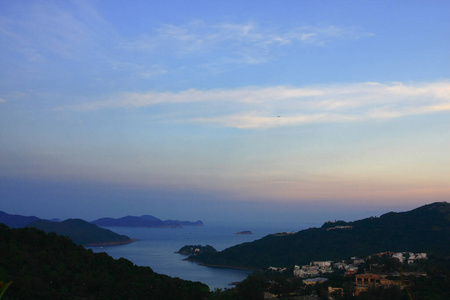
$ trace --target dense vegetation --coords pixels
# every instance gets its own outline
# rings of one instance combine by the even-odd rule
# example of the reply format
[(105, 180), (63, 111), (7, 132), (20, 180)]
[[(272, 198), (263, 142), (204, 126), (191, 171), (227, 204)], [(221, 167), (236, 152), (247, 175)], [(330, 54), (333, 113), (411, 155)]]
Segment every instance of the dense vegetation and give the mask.
[[(270, 235), (256, 241), (249, 243), (240, 244), (217, 253), (207, 253), (190, 257), (190, 259), (211, 265), (218, 265), (265, 269), (271, 266), (283, 267), (304, 264), (314, 260), (332, 260), (337, 261), (352, 256), (359, 256), (363, 257), (371, 254), (386, 251), (393, 251), (432, 252), (444, 254), (450, 253), (450, 204), (444, 202), (427, 205), (404, 213), (387, 213), (378, 218), (373, 217), (349, 223), (341, 221), (334, 224), (328, 222), (321, 228), (313, 228), (300, 231), (295, 234), (282, 236)], [(331, 228), (341, 226), (340, 228)]]
[[(352, 295), (355, 288), (354, 277), (345, 277), (337, 272), (329, 275), (329, 282), (312, 286), (303, 284), (300, 278), (293, 278), (291, 267), (283, 273), (273, 272), (254, 273), (232, 289), (210, 291), (206, 285), (154, 273), (150, 267), (139, 267), (124, 258), (116, 260), (104, 253), (94, 253), (72, 242), (69, 238), (51, 233), (47, 234), (35, 228), (11, 229), (0, 223), (0, 283), (4, 282), (3, 291), (8, 287), (3, 299), (174, 299), (237, 300), (262, 299), (265, 291), (279, 295), (279, 299), (289, 299), (314, 294), (321, 299), (328, 299), (327, 286), (343, 287), (344, 295), (334, 299), (409, 299), (407, 292), (396, 287), (381, 287), (373, 288), (357, 297)], [(279, 236), (271, 235), (257, 241), (236, 246), (221, 252), (237, 249), (253, 250), (239, 254), (252, 266), (256, 263), (284, 266), (295, 259), (295, 264), (303, 264), (313, 260), (344, 258), (355, 255), (362, 256), (387, 250), (396, 251), (429, 252), (429, 258), (412, 265), (400, 266), (398, 261), (385, 257), (373, 257), (367, 260), (361, 271), (369, 267), (371, 272), (389, 272), (403, 268), (404, 272), (424, 272), (427, 276), (413, 276), (408, 278), (413, 284), (408, 288), (414, 299), (450, 299), (450, 243), (449, 238), (450, 208), (448, 203), (434, 203), (406, 213), (389, 213), (382, 216), (348, 223), (342, 221), (324, 224), (322, 228), (309, 229), (291, 235)], [(218, 259), (213, 248), (209, 246), (204, 248), (210, 250), (198, 255)], [(309, 255), (313, 259), (294, 256), (293, 252)], [(294, 251), (284, 252), (291, 247)], [(202, 246), (188, 246), (193, 249)], [(228, 265), (231, 260), (224, 260)]]
[(90, 223), (80, 219), (69, 219), (61, 222), (53, 222), (42, 220), (35, 221), (29, 224), (28, 227), (35, 227), (48, 233), (53, 232), (59, 235), (68, 236), (71, 240), (77, 244), (90, 246), (126, 244), (133, 241), (128, 236), (115, 233), (110, 230), (101, 228), (96, 225)]
[(34, 228), (11, 229), (0, 223), (0, 281), (12, 282), (5, 294), (3, 299), (196, 299), (205, 299), (209, 294), (209, 288), (204, 284), (191, 282), (154, 273), (150, 267), (139, 267), (124, 258), (116, 260), (104, 253), (95, 253), (75, 244), (68, 238), (51, 233), (49, 234)]
[(209, 245), (204, 246), (198, 245), (185, 245), (176, 252), (178, 253), (188, 255), (197, 255), (205, 253), (216, 253), (217, 251), (216, 249)]

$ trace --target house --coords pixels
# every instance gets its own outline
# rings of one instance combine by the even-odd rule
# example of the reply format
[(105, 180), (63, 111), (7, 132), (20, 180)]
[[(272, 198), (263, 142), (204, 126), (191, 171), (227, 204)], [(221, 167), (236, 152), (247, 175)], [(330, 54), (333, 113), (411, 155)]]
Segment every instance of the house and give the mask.
[(408, 264), (414, 263), (416, 261), (414, 260), (421, 259), (427, 259), (427, 254), (425, 253), (421, 253), (413, 254), (415, 253), (410, 253), (409, 256), (408, 260)]
[(346, 269), (348, 268), (347, 264), (346, 264), (343, 262), (337, 262), (339, 263), (334, 263), (333, 267), (336, 269), (337, 269), (341, 270)]
[(411, 264), (415, 262), (415, 260), (420, 259), (427, 259), (427, 254), (425, 253), (420, 253), (404, 252), (400, 252), (398, 253), (394, 253), (392, 256), (392, 257), (397, 259), (402, 263), (404, 263), (407, 258), (408, 265), (409, 264)]
[(303, 265), (302, 267), (298, 266), (294, 266), (293, 275), (299, 277), (303, 278), (308, 277), (313, 277), (318, 276), (322, 274), (328, 273), (332, 273), (334, 272), (332, 268), (331, 269), (332, 263), (332, 261), (314, 261), (316, 262), (312, 262), (308, 265)]
[(325, 267), (331, 267), (332, 263), (332, 261), (315, 261), (310, 264), (314, 266)]
[(416, 259), (427, 259), (427, 254), (425, 253), (417, 253), (416, 255)]
[(404, 257), (402, 252), (398, 252), (400, 253), (396, 253), (392, 255), (392, 257), (397, 259), (402, 263), (404, 263), (405, 257)]
[(363, 274), (359, 274), (355, 276), (355, 280), (356, 288), (355, 294), (356, 296), (363, 292), (367, 291), (369, 287), (374, 286), (398, 286), (402, 289), (409, 284), (409, 280), (400, 280), (387, 279), (387, 275), (374, 274), (368, 273)]
[(273, 267), (272, 266), (267, 269), (270, 271), (274, 271), (282, 273), (282, 272), (286, 271), (286, 268), (283, 268)]

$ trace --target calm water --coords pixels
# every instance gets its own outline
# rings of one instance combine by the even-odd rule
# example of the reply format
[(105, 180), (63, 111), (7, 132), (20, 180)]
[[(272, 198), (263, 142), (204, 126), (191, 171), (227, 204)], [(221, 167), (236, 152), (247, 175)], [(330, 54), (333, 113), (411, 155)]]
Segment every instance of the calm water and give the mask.
[[(95, 252), (105, 252), (115, 258), (123, 257), (140, 266), (148, 266), (158, 273), (193, 281), (199, 281), (208, 285), (211, 289), (220, 288), (230, 288), (231, 282), (239, 282), (246, 278), (251, 271), (207, 267), (191, 262), (185, 261), (186, 255), (173, 253), (185, 245), (210, 245), (219, 251), (234, 245), (259, 239), (268, 234), (283, 231), (298, 231), (311, 226), (304, 225), (287, 224), (279, 225), (255, 225), (242, 228), (235, 225), (207, 225), (200, 227), (166, 228), (128, 228), (114, 227), (109, 229), (120, 234), (124, 234), (132, 238), (139, 239), (135, 242), (124, 246), (98, 247), (91, 248)], [(252, 230), (253, 235), (235, 235), (236, 231)]]

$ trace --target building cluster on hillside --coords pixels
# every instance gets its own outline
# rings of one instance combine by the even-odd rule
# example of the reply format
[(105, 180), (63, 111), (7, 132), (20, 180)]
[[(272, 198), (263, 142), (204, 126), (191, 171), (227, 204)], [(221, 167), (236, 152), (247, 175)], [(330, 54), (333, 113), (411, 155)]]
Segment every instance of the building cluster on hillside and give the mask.
[(421, 259), (427, 259), (427, 254), (425, 253), (402, 252), (401, 252), (383, 252), (375, 254), (371, 255), (373, 256), (379, 256), (379, 257), (383, 256), (387, 256), (392, 257), (398, 259), (401, 263), (405, 263), (406, 262), (409, 264), (415, 263), (416, 260)]
[[(422, 271), (404, 272), (400, 274), (394, 268), (387, 272), (385, 271), (385, 259), (377, 260), (372, 259), (378, 257), (380, 258), (387, 257), (399, 260), (403, 264), (411, 264), (415, 263), (419, 260), (428, 258), (426, 253), (400, 252), (381, 252), (367, 257), (368, 265), (364, 264), (367, 260), (352, 256), (350, 260), (344, 260), (337, 262), (329, 261), (313, 261), (306, 265), (301, 266), (295, 265), (293, 271), (293, 275), (302, 278), (303, 285), (314, 285), (323, 283), (327, 281), (327, 275), (336, 271), (345, 271), (345, 276), (354, 276), (354, 286), (352, 295), (356, 296), (367, 291), (372, 287), (384, 287), (395, 286), (401, 289), (407, 288), (411, 284), (409, 280), (413, 277), (420, 277), (428, 275)], [(329, 285), (327, 291), (328, 295), (328, 299), (335, 299), (344, 296), (344, 289), (341, 287), (334, 287)], [(273, 271), (283, 273), (288, 269), (286, 268), (269, 267), (268, 271)], [(273, 299), (276, 295), (266, 292), (265, 299)]]
[(359, 274), (355, 276), (355, 283), (356, 287), (355, 292), (355, 296), (359, 295), (362, 292), (366, 292), (370, 287), (387, 286), (398, 286), (402, 289), (409, 285), (409, 279), (388, 279), (386, 275), (366, 273), (362, 273), (364, 274)]
[(294, 270), (293, 272), (294, 276), (301, 277), (301, 278), (312, 277), (316, 277), (322, 275), (322, 274), (331, 273), (333, 272), (332, 265), (333, 261), (313, 261), (308, 265), (298, 266), (294, 266)]
[[(370, 264), (368, 269), (362, 270), (361, 264), (365, 263), (365, 260), (357, 257), (351, 257), (351, 260), (343, 260), (339, 262), (327, 261), (313, 261), (306, 265), (300, 266), (294, 266), (293, 275), (302, 278), (305, 285), (313, 285), (328, 281), (327, 275), (338, 270), (345, 271), (345, 276), (355, 276), (353, 295), (358, 295), (363, 292), (367, 291), (371, 287), (381, 287), (396, 286), (402, 289), (410, 285), (410, 281), (406, 276), (411, 277), (426, 276), (426, 273), (415, 272), (411, 272), (400, 274), (396, 272), (391, 273), (379, 272), (375, 270), (382, 270), (384, 265), (380, 264)], [(369, 256), (367, 260), (377, 256), (380, 258), (386, 256), (397, 259), (403, 264), (411, 264), (420, 259), (427, 259), (427, 253), (397, 252), (383, 252)], [(336, 287), (328, 286), (328, 293), (329, 299), (334, 299), (343, 295), (344, 291), (342, 287)], [(288, 269), (282, 268), (270, 267), (269, 270), (279, 272), (283, 272)]]
[(287, 270), (287, 268), (281, 268), (273, 267), (269, 267), (268, 270), (271, 271), (279, 272), (281, 273)]
[(293, 275), (301, 278), (316, 277), (325, 274), (329, 273), (333, 273), (335, 269), (341, 270), (345, 270), (347, 275), (351, 275), (355, 274), (358, 269), (359, 265), (365, 261), (356, 257), (352, 257), (350, 263), (346, 263), (345, 261), (338, 262), (328, 261), (313, 261), (308, 265), (298, 266), (294, 266)]
[(394, 258), (397, 258), (401, 263), (408, 262), (406, 263), (411, 264), (415, 262), (416, 260), (421, 259), (427, 259), (427, 255), (426, 253), (422, 253), (402, 252), (398, 252), (400, 253), (395, 253), (391, 256)]
[[(348, 264), (346, 261), (337, 262), (329, 261), (314, 261), (307, 265), (300, 266), (296, 265), (294, 266), (293, 275), (297, 277), (304, 278), (317, 277), (328, 273), (332, 273), (336, 270), (344, 270), (346, 271), (345, 275), (348, 276), (356, 274), (360, 265), (365, 262), (364, 260), (353, 256)], [(392, 252), (383, 252), (381, 253), (375, 254), (372, 256), (381, 256), (386, 255), (398, 259), (402, 263), (406, 262), (409, 264), (415, 263), (414, 262), (419, 259), (427, 259), (427, 254), (425, 253), (399, 252), (398, 253)], [(285, 268), (281, 269), (281, 268), (270, 267), (269, 270), (277, 271), (282, 272), (286, 270)]]

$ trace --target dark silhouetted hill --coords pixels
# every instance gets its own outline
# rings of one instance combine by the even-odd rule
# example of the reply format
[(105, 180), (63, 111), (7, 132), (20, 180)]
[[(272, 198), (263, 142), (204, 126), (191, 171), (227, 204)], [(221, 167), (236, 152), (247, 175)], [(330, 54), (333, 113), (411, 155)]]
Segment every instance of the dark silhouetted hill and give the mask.
[(144, 215), (142, 216), (128, 216), (120, 218), (101, 218), (91, 222), (96, 225), (104, 227), (171, 227), (194, 226), (204, 226), (201, 220), (195, 222), (174, 220), (168, 220), (164, 221), (150, 215)]
[(138, 267), (131, 262), (123, 258), (116, 260), (105, 253), (95, 253), (75, 244), (67, 238), (53, 233), (48, 234), (35, 228), (29, 228), (11, 229), (0, 223), (0, 279), (5, 282), (13, 281), (4, 295), (4, 299), (148, 299), (166, 299), (170, 300), (187, 299), (206, 299), (209, 294), (209, 287), (199, 282), (193, 282), (158, 274), (148, 267)]
[(215, 253), (218, 251), (209, 245), (204, 246), (198, 245), (186, 245), (181, 248), (176, 253), (188, 255), (197, 255), (199, 254), (211, 252)]
[(87, 246), (93, 246), (116, 245), (127, 244), (134, 241), (125, 235), (120, 235), (110, 230), (98, 227), (98, 226), (80, 219), (69, 219), (61, 222), (52, 222), (43, 220), (39, 220), (31, 223), (27, 227), (34, 227), (48, 233), (53, 232), (60, 235), (69, 237), (74, 243)]
[(40, 220), (40, 218), (33, 216), (29, 216), (13, 215), (0, 211), (0, 223), (2, 223), (8, 226), (9, 227), (17, 228), (24, 227), (31, 223), (35, 221)]
[(383, 215), (378, 218), (374, 217), (352, 222), (341, 221), (334, 223), (327, 222), (320, 228), (312, 228), (300, 231), (294, 234), (282, 236), (270, 235), (255, 241), (234, 246), (217, 253), (207, 253), (190, 257), (191, 260), (198, 261), (208, 265), (255, 268), (266, 268), (270, 266), (275, 266), (279, 267), (305, 264), (315, 260), (341, 260), (353, 256), (359, 256), (363, 257), (377, 252), (392, 251), (430, 252), (450, 255), (450, 204), (446, 202), (440, 202), (423, 206), (413, 210), (399, 213), (391, 212)]

